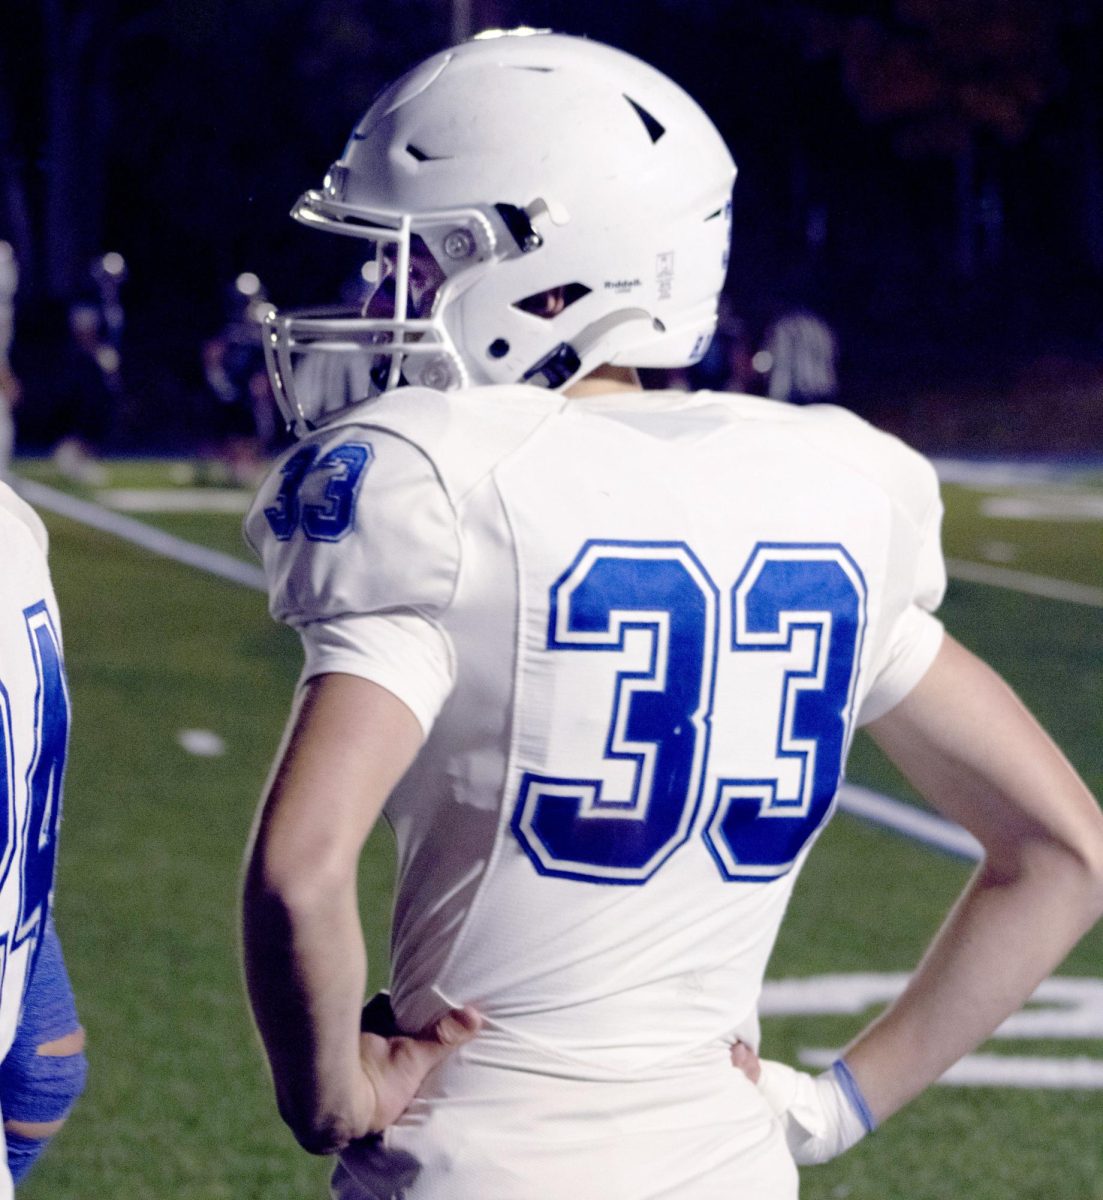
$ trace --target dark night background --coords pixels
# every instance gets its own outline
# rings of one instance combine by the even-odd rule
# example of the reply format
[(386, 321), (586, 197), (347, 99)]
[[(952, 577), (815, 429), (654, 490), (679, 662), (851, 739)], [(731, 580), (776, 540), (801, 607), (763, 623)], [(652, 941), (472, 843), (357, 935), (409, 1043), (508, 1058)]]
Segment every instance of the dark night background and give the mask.
[(256, 271), (276, 304), (310, 303), (330, 296), (343, 263), (329, 261), (331, 239), (294, 227), (286, 211), (303, 188), (315, 185), (380, 85), (465, 30), (524, 23), (593, 36), (648, 58), (682, 84), (715, 118), (739, 163), (730, 298), (755, 338), (787, 303), (811, 303), (836, 326), (842, 348), (840, 400), (931, 452), (1103, 454), (1103, 147), (1100, 118), (1103, 3), (1098, 0), (728, 0), (578, 0), (98, 0), (8, 0), (0, 17), (0, 236), (13, 244), (22, 267), (14, 361), (26, 392), (19, 418), (25, 447), (51, 438), (51, 373), (68, 306), (88, 291), (90, 261), (109, 249), (126, 256), (123, 393), (112, 437), (114, 450), (187, 449), (194, 443), (201, 343), (223, 322), (226, 288), (240, 271)]

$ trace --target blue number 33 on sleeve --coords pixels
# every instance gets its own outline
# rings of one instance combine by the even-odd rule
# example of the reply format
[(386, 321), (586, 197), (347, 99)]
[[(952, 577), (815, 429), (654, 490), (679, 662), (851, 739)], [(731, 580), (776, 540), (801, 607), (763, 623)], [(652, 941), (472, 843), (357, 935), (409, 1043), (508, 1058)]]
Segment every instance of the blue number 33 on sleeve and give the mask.
[[(728, 645), (718, 649), (719, 590), (686, 544), (591, 541), (551, 588), (547, 651), (567, 654), (606, 653), (616, 665), (612, 712), (601, 760), (634, 780), (627, 798), (604, 795), (604, 779), (523, 773), (511, 828), (540, 874), (608, 884), (644, 884), (691, 835), (703, 804), (710, 805), (701, 833), (724, 880), (762, 882), (785, 876), (827, 817), (841, 776), (852, 720), (857, 675), (866, 619), (866, 584), (859, 567), (838, 544), (758, 544), (731, 590)], [(782, 673), (779, 710), (756, 728), (775, 730), (772, 759), (744, 776), (716, 778), (705, 796), (712, 712), (721, 654), (774, 655)], [(626, 637), (649, 645), (650, 664), (628, 659)], [(809, 661), (797, 666), (792, 652), (798, 636)]]
[[(274, 503), (264, 509), (264, 514), (275, 537), (281, 541), (288, 541), (300, 527), (307, 539), (313, 541), (338, 541), (353, 528), (357, 495), (361, 481), (373, 458), (371, 444), (346, 443), (320, 456), (320, 448), (315, 445), (305, 445), (292, 454), (280, 471), (281, 483)], [(318, 499), (308, 500), (303, 497), (304, 490), (318, 494)]]

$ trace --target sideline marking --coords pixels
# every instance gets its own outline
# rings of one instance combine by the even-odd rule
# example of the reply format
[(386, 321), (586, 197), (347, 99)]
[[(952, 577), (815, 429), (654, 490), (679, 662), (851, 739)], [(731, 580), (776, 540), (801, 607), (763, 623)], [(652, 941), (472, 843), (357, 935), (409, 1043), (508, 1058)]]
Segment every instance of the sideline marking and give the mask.
[(1034, 574), (1000, 566), (955, 559), (946, 559), (946, 566), (950, 578), (1065, 602), (1103, 609), (1103, 588)]
[(224, 739), (212, 730), (190, 728), (180, 730), (177, 735), (177, 743), (187, 752), (198, 757), (218, 757), (224, 755), (226, 751), (226, 745)]
[(938, 815), (856, 784), (844, 782), (838, 790), (838, 808), (850, 815), (892, 830), (932, 848), (972, 861), (980, 861), (983, 851), (979, 842), (969, 833), (958, 825)]
[(266, 593), (267, 585), (262, 568), (225, 553), (198, 545), (96, 504), (34, 481), (18, 478), (13, 481), (13, 486), (29, 503), (107, 533), (112, 534), (152, 552), (227, 580)]
[(181, 488), (112, 488), (98, 490), (97, 500), (109, 508), (124, 512), (167, 512), (245, 514), (252, 503), (252, 493), (242, 489), (218, 488)]
[(977, 491), (998, 488), (1031, 487), (1059, 485), (1083, 486), (1083, 480), (1089, 488), (1095, 486), (1095, 478), (1103, 469), (1103, 459), (1095, 458), (1066, 461), (1037, 460), (1033, 461), (967, 459), (932, 457), (931, 461), (941, 482), (958, 484)]
[(980, 510), (982, 515), (990, 518), (1033, 521), (1094, 522), (1103, 521), (1103, 492), (1093, 490), (1077, 492), (1051, 492), (1022, 493), (1010, 496), (988, 495), (981, 501)]
[[(1103, 980), (1089, 977), (1054, 976), (1042, 982), (1022, 1009), (1005, 1020), (991, 1036), (1000, 1041), (1060, 1040), (1064, 1042), (1099, 1039), (1103, 1034)], [(763, 1016), (860, 1016), (893, 1000), (907, 985), (909, 974), (860, 972), (769, 980), (763, 986), (760, 1009)], [(975, 1053), (966, 1056), (948, 1070), (938, 1082), (949, 1086), (1077, 1090), (1103, 1090), (1103, 1059), (1090, 1056), (1046, 1056), (1005, 1053)], [(800, 1047), (797, 1057), (803, 1065), (816, 1068), (828, 1067), (839, 1055), (837, 1048)]]

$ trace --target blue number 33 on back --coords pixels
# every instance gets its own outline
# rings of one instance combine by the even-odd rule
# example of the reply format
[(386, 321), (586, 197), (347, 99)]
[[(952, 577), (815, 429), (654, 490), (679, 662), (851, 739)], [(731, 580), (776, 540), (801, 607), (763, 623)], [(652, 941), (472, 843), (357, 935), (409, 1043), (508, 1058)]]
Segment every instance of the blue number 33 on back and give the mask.
[[(841, 776), (852, 720), (856, 682), (866, 621), (866, 584), (860, 569), (841, 544), (758, 544), (730, 592), (730, 640), (722, 653), (784, 656), (779, 709), (766, 724), (776, 731), (772, 771), (718, 779), (704, 796), (718, 668), (718, 612), (721, 593), (685, 543), (590, 541), (551, 589), (547, 649), (553, 652), (610, 654), (617, 666), (603, 761), (632, 776), (631, 795), (614, 799), (604, 794), (604, 779), (523, 773), (512, 821), (513, 832), (541, 874), (608, 884), (644, 884), (693, 833), (702, 804), (710, 805), (701, 833), (724, 880), (767, 881), (786, 874), (828, 815)], [(650, 647), (650, 663), (630, 669), (626, 638), (634, 630)], [(800, 634), (811, 651), (806, 666), (793, 666), (794, 638)]]

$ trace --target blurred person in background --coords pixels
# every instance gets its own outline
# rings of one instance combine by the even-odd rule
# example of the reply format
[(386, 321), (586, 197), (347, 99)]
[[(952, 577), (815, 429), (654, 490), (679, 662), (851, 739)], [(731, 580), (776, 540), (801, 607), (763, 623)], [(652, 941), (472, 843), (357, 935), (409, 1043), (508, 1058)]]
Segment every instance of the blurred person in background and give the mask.
[(14, 335), (15, 298), (18, 287), (18, 268), (13, 249), (7, 241), (0, 241), (0, 479), (8, 474), (15, 441), (15, 426), (13, 413), (21, 398), (21, 385), (11, 366), (10, 356)]
[(120, 371), (123, 336), (125, 328), (125, 311), (122, 301), (122, 289), (127, 279), (127, 267), (123, 256), (116, 251), (109, 251), (93, 261), (90, 272), (91, 278), (98, 294), (101, 317), (101, 339), (104, 344), (113, 348), (121, 358), (114, 368), (116, 372)]
[(113, 430), (117, 409), (123, 392), (122, 353), (125, 313), (120, 293), (128, 275), (124, 257), (114, 250), (94, 258), (89, 268), (86, 292), (68, 308), (68, 337), (60, 361), (54, 399), (61, 436), (54, 449), (54, 460), (61, 474), (92, 487), (104, 484), (107, 472), (100, 460)]
[(88, 298), (72, 304), (68, 311), (68, 339), (62, 354), (55, 386), (56, 420), (61, 434), (52, 454), (58, 470), (65, 476), (88, 486), (100, 486), (106, 481), (106, 471), (101, 461), (104, 446), (111, 429), (115, 405), (121, 386), (119, 352), (106, 338), (102, 309), (98, 301)]
[[(714, 392), (642, 391), (636, 369), (689, 368), (706, 354), (728, 261), (734, 163), (716, 128), (685, 91), (637, 58), (585, 39), (529, 31), (480, 38), (429, 58), (379, 95), (323, 181), (293, 208), (304, 225), (353, 238), (375, 270), (366, 307), (268, 314), (264, 330), (275, 394), (299, 441), (274, 464), (245, 523), (268, 577), (271, 613), (300, 632), (306, 662), (247, 852), (243, 909), (246, 981), (282, 1116), (307, 1150), (340, 1155), (331, 1186), (337, 1200), (571, 1200), (601, 1194), (624, 1200), (794, 1200), (798, 1167), (845, 1153), (1015, 1012), (1103, 910), (1103, 815), (1077, 775), (1003, 682), (947, 633), (935, 615), (946, 584), (937, 476), (924, 458), (841, 408)], [(756, 1059), (760, 985), (795, 879), (832, 811), (854, 731), (862, 725), (929, 802), (978, 837), (986, 854), (901, 996), (819, 1076)], [(367, 975), (358, 890), (362, 848), (382, 814), (397, 838), (390, 995), (363, 1006)], [(321, 346), (365, 359), (374, 395), (360, 402), (296, 389), (295, 362)]]
[(768, 329), (760, 361), (761, 369), (768, 376), (767, 394), (772, 398), (795, 404), (830, 403), (835, 399), (838, 389), (837, 363), (838, 353), (837, 339), (831, 327), (823, 317), (807, 308), (794, 308), (780, 315)]
[(263, 286), (255, 273), (241, 272), (227, 292), (227, 318), (222, 328), (202, 345), (202, 364), (206, 387), (208, 419), (204, 423), (207, 440), (201, 455), (198, 482), (254, 488), (266, 470), (269, 451), (276, 437), (276, 410), (268, 379), (261, 341), (261, 319), (268, 306)]

